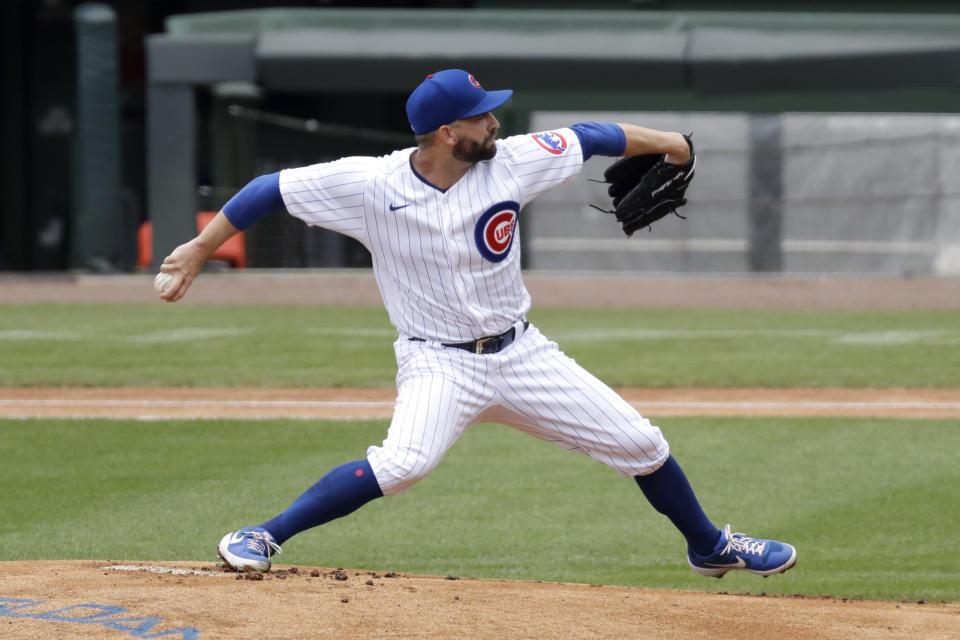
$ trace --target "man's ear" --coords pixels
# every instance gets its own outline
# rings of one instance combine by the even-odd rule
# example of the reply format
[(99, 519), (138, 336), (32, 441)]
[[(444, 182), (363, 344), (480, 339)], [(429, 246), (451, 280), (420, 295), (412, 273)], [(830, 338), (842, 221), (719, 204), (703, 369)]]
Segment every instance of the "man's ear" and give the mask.
[(436, 130), (436, 141), (442, 144), (452, 147), (456, 144), (457, 136), (454, 128), (450, 125), (443, 125)]

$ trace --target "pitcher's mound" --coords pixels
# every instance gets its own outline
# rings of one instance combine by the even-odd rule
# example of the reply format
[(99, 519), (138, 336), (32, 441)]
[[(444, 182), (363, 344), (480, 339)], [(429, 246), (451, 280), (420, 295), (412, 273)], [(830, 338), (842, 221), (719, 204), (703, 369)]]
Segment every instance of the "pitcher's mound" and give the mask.
[(569, 639), (601, 638), (650, 639), (835, 638), (908, 639), (956, 638), (960, 625), (960, 605), (930, 605), (853, 601), (819, 598), (741, 596), (589, 585), (487, 580), (325, 568), (277, 566), (268, 574), (237, 575), (213, 563), (85, 561), (0, 562), (0, 637), (29, 639), (70, 638), (119, 639), (123, 638), (248, 639), (492, 638)]

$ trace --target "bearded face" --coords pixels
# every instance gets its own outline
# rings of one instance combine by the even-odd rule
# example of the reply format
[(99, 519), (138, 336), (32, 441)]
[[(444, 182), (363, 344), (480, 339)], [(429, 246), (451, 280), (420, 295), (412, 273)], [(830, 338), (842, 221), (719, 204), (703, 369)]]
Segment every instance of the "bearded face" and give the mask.
[(496, 131), (489, 134), (481, 141), (472, 140), (465, 137), (459, 137), (455, 144), (452, 153), (453, 157), (461, 161), (472, 163), (492, 159), (496, 154), (497, 150), (495, 142), (496, 135)]

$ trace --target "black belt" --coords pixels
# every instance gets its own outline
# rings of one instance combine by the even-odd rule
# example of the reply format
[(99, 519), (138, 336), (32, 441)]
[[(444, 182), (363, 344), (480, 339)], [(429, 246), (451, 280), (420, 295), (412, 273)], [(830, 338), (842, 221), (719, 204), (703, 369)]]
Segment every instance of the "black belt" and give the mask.
[[(485, 354), (496, 353), (504, 349), (515, 341), (516, 335), (515, 327), (512, 327), (501, 334), (484, 337), (472, 341), (460, 343), (440, 343), (446, 347), (457, 348), (477, 354)], [(415, 341), (425, 342), (425, 339), (413, 337), (408, 340)], [(523, 327), (524, 331), (529, 327), (529, 321), (523, 321)]]

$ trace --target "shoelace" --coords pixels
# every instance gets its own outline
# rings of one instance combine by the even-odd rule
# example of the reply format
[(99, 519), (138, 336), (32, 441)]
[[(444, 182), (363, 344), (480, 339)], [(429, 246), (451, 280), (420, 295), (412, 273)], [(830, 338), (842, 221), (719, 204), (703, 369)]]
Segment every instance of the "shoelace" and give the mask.
[(282, 553), (281, 547), (263, 532), (247, 532), (248, 539), (246, 541), (246, 545), (249, 550), (254, 551), (261, 555), (268, 557), (273, 555)]
[(732, 551), (759, 556), (762, 555), (766, 545), (766, 541), (760, 541), (752, 538), (742, 533), (731, 533), (731, 529), (729, 524), (727, 524), (724, 531), (728, 541), (726, 546), (722, 552), (724, 556)]

